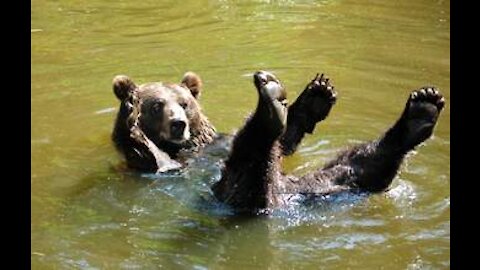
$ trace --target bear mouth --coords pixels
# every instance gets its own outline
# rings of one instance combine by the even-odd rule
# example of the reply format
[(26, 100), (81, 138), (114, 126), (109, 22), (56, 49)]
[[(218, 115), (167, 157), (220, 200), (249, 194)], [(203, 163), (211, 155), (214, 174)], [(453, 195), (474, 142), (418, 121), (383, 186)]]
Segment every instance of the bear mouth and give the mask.
[(272, 109), (276, 112), (274, 114), (283, 125), (285, 125), (287, 117), (288, 108), (288, 104), (283, 87), (279, 84), (271, 82), (268, 82), (264, 87), (265, 91), (270, 93), (268, 93), (268, 95), (271, 99), (271, 105)]
[(170, 134), (170, 136), (168, 139), (168, 141), (174, 144), (181, 145), (187, 142), (190, 138), (190, 133), (188, 130), (184, 130), (186, 131), (181, 134)]
[(262, 71), (257, 71), (254, 75), (254, 82), (255, 86), (260, 93), (264, 96), (269, 98), (273, 103), (278, 103), (286, 107), (287, 105), (287, 101), (286, 92), (284, 87), (280, 81), (272, 74), (268, 72)]
[(172, 138), (169, 140), (167, 140), (171, 143), (175, 144), (180, 145), (184, 144), (187, 140), (182, 138), (176, 139), (172, 139)]

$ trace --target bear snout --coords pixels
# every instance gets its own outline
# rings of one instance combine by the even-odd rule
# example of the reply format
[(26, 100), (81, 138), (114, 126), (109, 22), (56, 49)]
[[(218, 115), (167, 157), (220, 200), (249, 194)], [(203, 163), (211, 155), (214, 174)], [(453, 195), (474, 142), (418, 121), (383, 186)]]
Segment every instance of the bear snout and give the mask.
[(173, 122), (172, 120), (170, 127), (170, 131), (172, 139), (183, 139), (186, 126), (186, 122), (181, 120), (174, 120)]
[(257, 89), (259, 89), (267, 84), (267, 83), (272, 82), (279, 83), (278, 79), (272, 74), (268, 72), (264, 71), (258, 71), (253, 74), (254, 81), (254, 85), (255, 85)]

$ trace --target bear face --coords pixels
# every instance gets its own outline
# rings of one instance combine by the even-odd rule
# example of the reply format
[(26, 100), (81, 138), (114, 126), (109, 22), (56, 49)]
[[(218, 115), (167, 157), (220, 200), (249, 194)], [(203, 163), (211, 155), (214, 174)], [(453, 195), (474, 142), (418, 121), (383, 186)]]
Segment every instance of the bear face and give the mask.
[(202, 83), (200, 77), (194, 73), (187, 72), (180, 84), (153, 82), (143, 84), (138, 86), (128, 77), (124, 75), (117, 75), (113, 81), (113, 91), (121, 103), (112, 137), (118, 149), (127, 156), (128, 165), (144, 163), (149, 161), (140, 161), (130, 162), (127, 153), (131, 150), (139, 153), (138, 149), (129, 149), (136, 146), (133, 130), (139, 131), (160, 150), (166, 153), (173, 159), (180, 150), (204, 145), (211, 142), (215, 135), (215, 130), (203, 113), (197, 100), (200, 95)]
[(139, 124), (141, 128), (150, 139), (156, 144), (160, 144), (164, 142), (181, 145), (190, 139), (191, 134), (190, 128), (198, 125), (200, 108), (195, 99), (188, 89), (177, 85), (165, 85), (161, 83), (148, 83), (138, 87), (137, 92), (138, 97), (141, 101), (140, 105), (141, 107), (140, 111)]

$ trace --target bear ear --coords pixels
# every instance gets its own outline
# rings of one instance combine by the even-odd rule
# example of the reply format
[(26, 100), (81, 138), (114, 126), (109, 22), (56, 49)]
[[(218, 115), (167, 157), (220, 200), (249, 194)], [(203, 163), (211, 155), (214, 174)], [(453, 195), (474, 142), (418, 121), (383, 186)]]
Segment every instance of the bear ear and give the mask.
[(186, 87), (190, 90), (192, 95), (197, 99), (198, 99), (201, 93), (201, 89), (203, 85), (202, 81), (198, 75), (190, 71), (185, 73), (183, 78), (181, 82), (182, 85)]
[(114, 77), (113, 82), (113, 90), (117, 98), (121, 101), (125, 100), (133, 90), (135, 90), (136, 86), (135, 84), (128, 76), (124, 75), (118, 75)]

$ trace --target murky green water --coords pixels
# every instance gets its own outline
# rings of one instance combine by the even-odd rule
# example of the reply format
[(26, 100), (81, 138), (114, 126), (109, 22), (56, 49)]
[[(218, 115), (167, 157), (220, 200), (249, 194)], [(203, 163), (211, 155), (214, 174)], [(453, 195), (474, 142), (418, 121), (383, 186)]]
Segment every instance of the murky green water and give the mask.
[[(450, 73), (450, 1), (405, 0), (259, 1), (200, 0), (184, 1), (58, 1), (32, 0), (31, 23), (32, 119), (31, 150), (32, 157), (31, 194), (31, 264), (33, 269), (231, 269), (265, 268), (276, 269), (445, 269), (450, 267)], [(401, 111), (410, 90), (428, 84), (439, 86), (448, 101), (440, 120), (433, 138), (407, 160), (389, 192), (372, 196), (354, 203), (339, 199), (320, 207), (297, 209), (271, 217), (246, 220), (230, 217), (203, 201), (209, 194), (208, 185), (219, 178), (214, 154), (207, 160), (198, 160), (193, 168), (184, 174), (154, 179), (119, 170), (122, 160), (109, 141), (118, 102), (111, 91), (111, 81), (115, 74), (126, 73), (139, 82), (155, 81), (178, 81), (186, 70), (193, 70), (203, 77), (206, 86), (201, 101), (205, 111), (220, 132), (231, 133), (241, 126), (245, 117), (255, 106), (256, 96), (250, 75), (257, 69), (271, 70), (287, 85), (290, 99), (294, 99), (316, 72), (327, 72), (339, 90), (339, 99), (328, 120), (303, 142), (299, 152), (285, 161), (285, 171), (300, 174), (318, 167), (346, 145), (375, 138), (393, 122)]]

